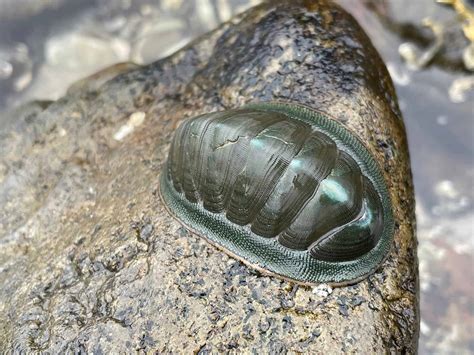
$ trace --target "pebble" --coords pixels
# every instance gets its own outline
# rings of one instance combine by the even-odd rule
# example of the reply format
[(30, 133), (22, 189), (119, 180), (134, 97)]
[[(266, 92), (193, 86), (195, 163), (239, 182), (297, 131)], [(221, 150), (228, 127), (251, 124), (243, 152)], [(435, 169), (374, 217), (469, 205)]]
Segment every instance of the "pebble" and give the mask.
[(130, 115), (129, 119), (126, 124), (122, 125), (119, 129), (114, 135), (113, 138), (118, 141), (122, 140), (131, 133), (135, 130), (135, 128), (139, 126), (144, 122), (146, 114), (143, 112), (139, 111), (134, 113)]
[(330, 285), (325, 284), (321, 284), (313, 288), (312, 292), (320, 297), (324, 298), (331, 294), (333, 290)]
[(84, 34), (70, 32), (50, 38), (46, 44), (45, 53), (46, 59), (49, 65), (72, 70), (75, 69), (93, 68), (94, 69), (108, 66), (121, 61), (126, 61), (128, 57), (123, 49), (123, 44), (117, 46), (115, 42)]
[(468, 96), (469, 92), (474, 90), (474, 76), (466, 76), (468, 77), (463, 77), (455, 79), (451, 84), (448, 90), (449, 97), (452, 103), (461, 103), (466, 101)]

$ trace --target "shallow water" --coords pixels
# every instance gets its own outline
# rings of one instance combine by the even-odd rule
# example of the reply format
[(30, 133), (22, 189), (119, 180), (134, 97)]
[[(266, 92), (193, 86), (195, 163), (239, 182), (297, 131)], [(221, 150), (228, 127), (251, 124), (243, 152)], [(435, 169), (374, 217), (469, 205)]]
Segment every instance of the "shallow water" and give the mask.
[[(396, 86), (408, 133), (416, 193), (420, 267), (421, 311), (420, 353), (474, 353), (474, 288), (472, 274), (474, 270), (474, 209), (473, 205), (474, 151), (474, 74), (466, 68), (463, 58), (468, 41), (464, 36), (454, 9), (436, 4), (433, 0), (374, 2), (365, 6), (358, 2), (347, 0), (341, 2), (361, 23), (384, 58)], [(144, 0), (98, 1), (47, 0), (40, 3), (34, 0), (0, 0), (0, 112), (33, 99), (54, 100), (62, 96), (71, 83), (114, 63), (128, 61), (147, 63), (166, 56), (236, 14), (259, 2), (246, 0)], [(427, 17), (432, 22), (422, 22)]]

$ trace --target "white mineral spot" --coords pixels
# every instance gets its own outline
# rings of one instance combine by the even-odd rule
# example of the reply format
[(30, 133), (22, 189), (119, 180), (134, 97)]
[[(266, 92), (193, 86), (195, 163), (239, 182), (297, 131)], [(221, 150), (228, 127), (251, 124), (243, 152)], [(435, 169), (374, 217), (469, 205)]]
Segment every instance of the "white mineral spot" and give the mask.
[(122, 140), (127, 136), (134, 131), (136, 127), (140, 126), (144, 121), (146, 116), (144, 112), (138, 112), (131, 114), (126, 124), (122, 125), (119, 129), (114, 135), (113, 138), (118, 141)]
[(58, 133), (60, 137), (62, 137), (66, 136), (67, 132), (64, 128), (60, 127), (62, 128), (59, 128)]
[(448, 92), (450, 100), (454, 103), (461, 103), (467, 101), (467, 94), (469, 91), (474, 89), (474, 76), (469, 76), (460, 78), (454, 80), (449, 88)]
[(312, 292), (320, 297), (324, 298), (331, 294), (333, 290), (332, 290), (331, 286), (330, 286), (326, 284), (321, 284), (313, 288)]

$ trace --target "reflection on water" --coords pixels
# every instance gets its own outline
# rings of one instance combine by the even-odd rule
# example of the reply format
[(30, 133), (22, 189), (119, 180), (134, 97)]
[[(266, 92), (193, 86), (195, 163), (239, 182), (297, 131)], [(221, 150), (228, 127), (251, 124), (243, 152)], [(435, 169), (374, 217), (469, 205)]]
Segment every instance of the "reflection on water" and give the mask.
[[(474, 269), (473, 217), (474, 139), (473, 111), (474, 93), (474, 46), (466, 38), (468, 31), (459, 24), (463, 14), (456, 14), (454, 7), (435, 4), (434, 0), (403, 0), (387, 2), (340, 0), (342, 4), (359, 20), (384, 58), (396, 86), (408, 133), (416, 192), (419, 247), (421, 302), (421, 326), (420, 353), (466, 353), (474, 351), (474, 290), (472, 273)], [(0, 111), (34, 99), (58, 99), (72, 82), (116, 62), (130, 61), (147, 63), (170, 54), (196, 37), (251, 6), (260, 0), (104, 0), (90, 0), (78, 2), (70, 0), (52, 0), (40, 2), (33, 0), (19, 0), (14, 3), (8, 0), (0, 0)], [(459, 12), (461, 0), (453, 0)]]

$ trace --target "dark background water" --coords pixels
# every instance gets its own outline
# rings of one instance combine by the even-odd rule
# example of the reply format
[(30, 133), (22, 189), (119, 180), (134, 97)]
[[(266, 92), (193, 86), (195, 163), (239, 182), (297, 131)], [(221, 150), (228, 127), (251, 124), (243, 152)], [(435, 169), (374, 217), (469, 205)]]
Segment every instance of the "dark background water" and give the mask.
[[(470, 43), (462, 29), (462, 17), (453, 6), (443, 6), (432, 0), (353, 1), (341, 0), (341, 4), (359, 20), (385, 61), (396, 86), (408, 133), (416, 193), (420, 269), (421, 309), (420, 353), (449, 353), (458, 354), (474, 352), (474, 233), (473, 183), (474, 179), (474, 45)], [(33, 100), (54, 100), (61, 97), (72, 82), (117, 62), (132, 61), (139, 63), (148, 63), (172, 53), (196, 37), (214, 28), (234, 15), (260, 2), (256, 0), (88, 0), (0, 0), (0, 112)], [(0, 113), (0, 130), (2, 126), (2, 117)]]

